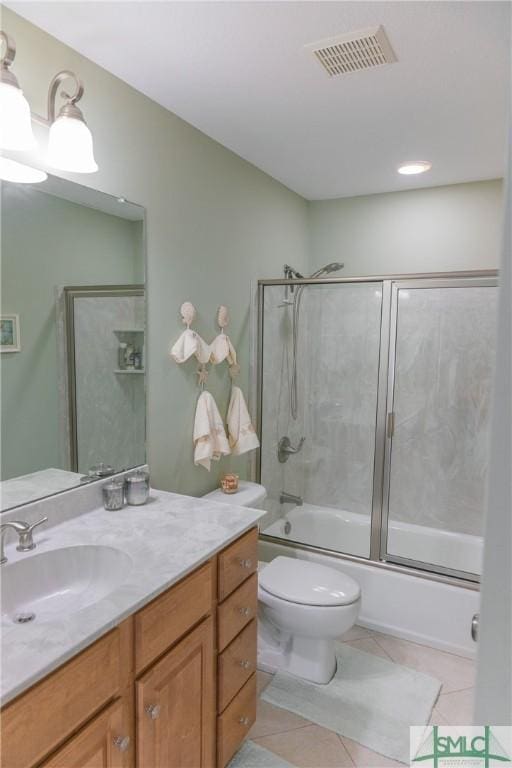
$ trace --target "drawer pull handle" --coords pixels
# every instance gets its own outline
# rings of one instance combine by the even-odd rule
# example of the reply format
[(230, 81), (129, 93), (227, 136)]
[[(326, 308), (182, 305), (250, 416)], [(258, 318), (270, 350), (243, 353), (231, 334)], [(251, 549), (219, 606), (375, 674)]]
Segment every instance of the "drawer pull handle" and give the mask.
[(252, 560), (250, 559), (240, 559), (239, 562), (241, 567), (245, 569), (250, 569), (252, 566)]
[(240, 614), (241, 614), (244, 616), (249, 616), (251, 612), (251, 609), (248, 607), (241, 607), (239, 610)]
[(128, 750), (130, 743), (130, 737), (124, 736), (126, 737), (118, 736), (113, 739), (114, 744), (121, 752), (125, 752)]
[(244, 669), (246, 670), (251, 668), (252, 665), (250, 661), (248, 660), (241, 660), (240, 662), (240, 666)]
[(239, 718), (239, 723), (242, 725), (247, 726), (251, 723), (250, 722), (249, 718), (243, 716)]
[(150, 719), (154, 720), (158, 718), (160, 714), (161, 709), (160, 705), (147, 705), (145, 708), (145, 712), (146, 712)]

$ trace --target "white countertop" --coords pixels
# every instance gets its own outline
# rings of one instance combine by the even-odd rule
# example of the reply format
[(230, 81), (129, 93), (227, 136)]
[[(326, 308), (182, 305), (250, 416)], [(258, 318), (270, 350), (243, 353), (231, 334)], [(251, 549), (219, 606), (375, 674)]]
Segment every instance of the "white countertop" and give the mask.
[(102, 506), (44, 531), (35, 530), (34, 537), (37, 547), (31, 554), (16, 552), (14, 543), (5, 548), (10, 563), (59, 548), (89, 544), (109, 546), (120, 550), (131, 558), (133, 567), (123, 584), (98, 602), (57, 620), (40, 621), (19, 625), (7, 617), (2, 618), (2, 630), (0, 704), (4, 704), (68, 660), (200, 565), (256, 524), (265, 511), (159, 491), (152, 491), (150, 500), (145, 506), (127, 506), (118, 512), (106, 512)]

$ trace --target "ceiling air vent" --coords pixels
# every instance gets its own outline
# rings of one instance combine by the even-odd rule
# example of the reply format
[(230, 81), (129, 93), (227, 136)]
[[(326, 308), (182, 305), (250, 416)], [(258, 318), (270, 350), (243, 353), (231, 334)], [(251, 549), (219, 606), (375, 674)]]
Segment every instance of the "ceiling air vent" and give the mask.
[(306, 46), (315, 56), (330, 76), (333, 76), (375, 67), (395, 62), (397, 60), (383, 27), (379, 26), (326, 39)]

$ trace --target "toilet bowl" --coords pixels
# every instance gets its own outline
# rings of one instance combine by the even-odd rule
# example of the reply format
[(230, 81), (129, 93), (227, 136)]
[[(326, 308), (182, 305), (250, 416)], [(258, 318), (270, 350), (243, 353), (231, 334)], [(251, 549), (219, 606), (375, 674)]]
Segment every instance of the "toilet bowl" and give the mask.
[[(355, 580), (333, 568), (297, 558), (278, 556), (269, 563), (259, 563), (258, 610), (258, 668), (274, 673), (278, 669), (319, 684), (329, 683), (336, 671), (335, 643), (337, 638), (353, 626), (358, 617), (361, 601), (361, 588)], [(266, 498), (266, 492), (262, 485), (241, 481), (239, 493), (227, 496), (220, 489), (205, 496), (213, 500), (261, 509)]]
[(289, 673), (316, 683), (325, 684), (331, 680), (336, 670), (335, 640), (353, 626), (359, 613), (361, 598), (361, 588), (352, 578), (330, 567), (294, 558), (279, 556), (260, 568), (258, 593), (260, 622), (259, 647), (259, 665), (271, 672), (278, 668)]

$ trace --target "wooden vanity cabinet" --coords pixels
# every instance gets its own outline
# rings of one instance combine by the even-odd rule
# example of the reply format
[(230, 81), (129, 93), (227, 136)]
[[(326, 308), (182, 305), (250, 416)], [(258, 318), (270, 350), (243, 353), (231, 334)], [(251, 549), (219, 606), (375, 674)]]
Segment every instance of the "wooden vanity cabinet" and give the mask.
[(208, 768), (215, 765), (215, 697), (213, 620), (209, 617), (156, 663), (136, 682), (137, 764), (140, 768)]
[(251, 530), (125, 621), (7, 705), (0, 712), (0, 765), (4, 768), (224, 768), (243, 741), (255, 719), (256, 697), (257, 529)]
[(101, 714), (96, 717), (49, 759), (42, 764), (41, 768), (131, 768), (133, 764), (132, 756), (133, 752), (131, 740), (127, 733), (127, 722), (131, 714), (127, 711), (127, 704), (122, 700), (117, 700), (106, 708)]

